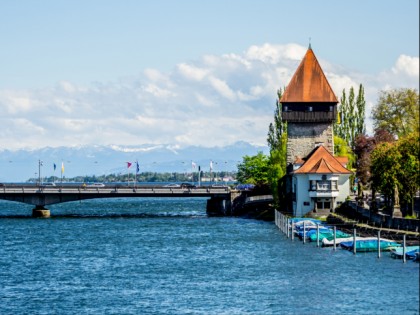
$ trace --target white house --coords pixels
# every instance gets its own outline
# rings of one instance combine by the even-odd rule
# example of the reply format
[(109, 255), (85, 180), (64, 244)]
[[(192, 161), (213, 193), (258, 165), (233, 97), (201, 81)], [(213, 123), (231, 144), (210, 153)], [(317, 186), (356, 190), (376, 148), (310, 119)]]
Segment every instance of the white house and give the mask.
[(349, 178), (352, 173), (346, 168), (347, 158), (335, 157), (323, 146), (319, 146), (308, 155), (305, 160), (297, 159), (293, 165), (292, 180), (293, 210), (294, 217), (300, 217), (312, 212), (319, 213), (334, 212), (335, 208), (345, 201), (350, 192), (350, 184)]

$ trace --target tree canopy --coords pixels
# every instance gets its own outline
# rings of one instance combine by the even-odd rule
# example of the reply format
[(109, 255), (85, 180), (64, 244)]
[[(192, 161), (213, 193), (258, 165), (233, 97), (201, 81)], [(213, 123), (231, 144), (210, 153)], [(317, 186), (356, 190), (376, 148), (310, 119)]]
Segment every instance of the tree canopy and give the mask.
[(356, 97), (353, 86), (349, 89), (349, 93), (348, 98), (344, 89), (342, 95), (340, 102), (339, 116), (337, 121), (334, 125), (334, 134), (340, 138), (345, 140), (349, 146), (353, 146), (355, 138), (360, 134), (364, 134), (366, 130), (365, 125), (365, 106), (366, 104), (364, 96), (364, 89), (361, 83)]
[(413, 199), (419, 187), (420, 176), (419, 169), (419, 138), (418, 134), (413, 132), (403, 137), (397, 141), (391, 142), (382, 142), (376, 146), (371, 155), (371, 159), (372, 187), (376, 190), (380, 191), (391, 199), (394, 197), (394, 190), (397, 186), (400, 195), (400, 199), (403, 203), (407, 204), (411, 203), (413, 206)]
[(237, 182), (245, 184), (263, 185), (268, 182), (268, 168), (269, 168), (268, 164), (269, 160), (267, 156), (262, 153), (264, 152), (258, 152), (258, 154), (254, 156), (249, 156), (247, 155), (243, 157), (243, 161), (238, 164)]
[(395, 89), (387, 91), (380, 91), (379, 98), (377, 105), (373, 109), (372, 115), (375, 129), (382, 129), (386, 130), (392, 134), (401, 137), (409, 134), (413, 132), (418, 132), (419, 124), (419, 95), (416, 89), (401, 88), (403, 89)]

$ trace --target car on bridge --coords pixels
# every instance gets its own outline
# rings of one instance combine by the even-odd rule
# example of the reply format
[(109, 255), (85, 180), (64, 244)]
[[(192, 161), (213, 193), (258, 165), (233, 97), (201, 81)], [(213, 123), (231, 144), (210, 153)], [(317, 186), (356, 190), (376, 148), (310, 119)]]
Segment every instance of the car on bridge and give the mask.
[(90, 188), (94, 187), (92, 188), (98, 188), (105, 187), (105, 184), (101, 183), (91, 183), (93, 184), (88, 184), (87, 187), (92, 187)]
[(171, 184), (164, 185), (163, 187), (178, 188), (182, 187), (181, 186), (181, 185), (175, 183), (171, 183)]
[(46, 183), (42, 183), (41, 186), (42, 187), (54, 187), (57, 185), (53, 182), (44, 182)]
[(180, 187), (183, 188), (196, 188), (196, 186), (190, 183), (181, 183)]

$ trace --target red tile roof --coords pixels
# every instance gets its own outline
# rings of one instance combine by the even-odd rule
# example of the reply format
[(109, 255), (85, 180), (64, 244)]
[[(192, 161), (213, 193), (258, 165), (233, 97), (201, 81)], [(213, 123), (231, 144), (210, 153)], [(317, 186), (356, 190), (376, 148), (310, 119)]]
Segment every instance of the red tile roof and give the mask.
[(324, 146), (320, 146), (315, 149), (305, 162), (299, 169), (294, 172), (296, 174), (305, 174), (309, 173), (324, 174), (351, 174), (351, 172), (344, 167), (339, 160), (334, 157)]
[(316, 102), (339, 103), (318, 61), (311, 48), (309, 48), (286, 89), (280, 101), (281, 103), (300, 102)]

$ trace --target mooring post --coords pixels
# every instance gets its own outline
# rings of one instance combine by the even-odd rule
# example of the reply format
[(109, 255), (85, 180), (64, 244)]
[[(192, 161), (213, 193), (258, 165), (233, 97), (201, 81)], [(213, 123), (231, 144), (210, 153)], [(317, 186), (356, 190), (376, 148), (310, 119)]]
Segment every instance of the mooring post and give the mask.
[(356, 246), (357, 245), (356, 242), (356, 228), (354, 228), (353, 239), (353, 252), (355, 255), (357, 251)]
[(378, 250), (378, 258), (382, 257), (381, 256), (381, 252), (380, 241), (380, 231), (379, 229), (377, 234)]
[(403, 262), (406, 263), (406, 236), (404, 233), (403, 238)]
[(281, 214), (281, 230), (284, 234), (284, 214)]
[(319, 247), (319, 223), (317, 223), (317, 247)]
[(294, 240), (294, 222), (292, 222), (291, 234), (291, 238), (293, 242)]
[(306, 240), (305, 233), (306, 229), (305, 220), (303, 223), (303, 244), (307, 243), (306, 242)]
[(335, 252), (336, 248), (336, 226), (334, 226), (333, 229), (333, 249)]
[(287, 220), (287, 224), (286, 222), (287, 226), (287, 238), (291, 237), (290, 236), (290, 223), (288, 218)]

